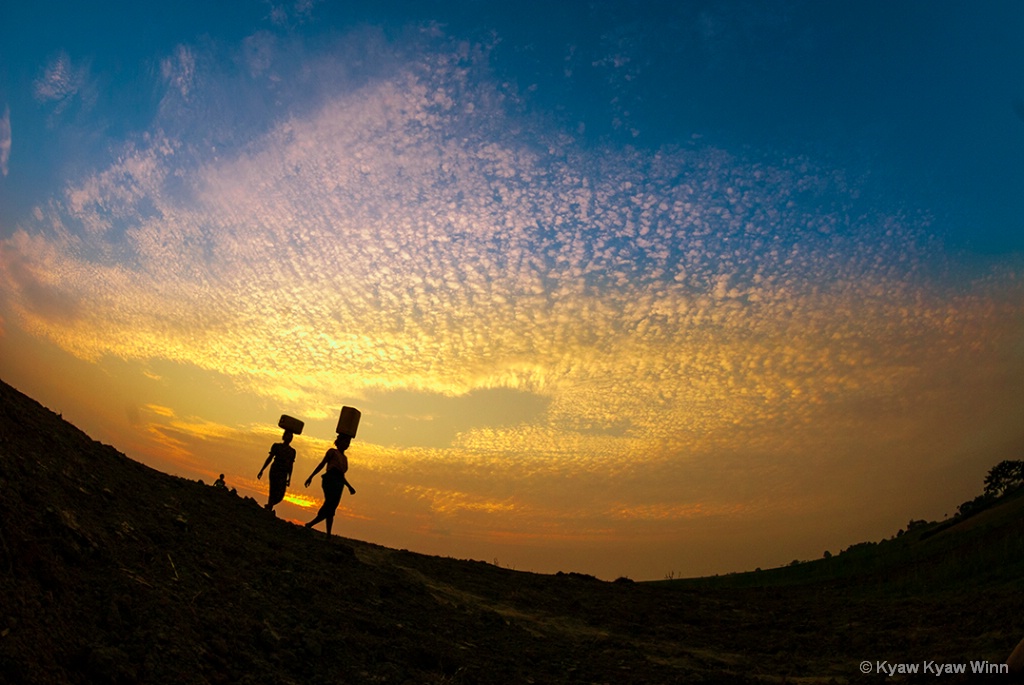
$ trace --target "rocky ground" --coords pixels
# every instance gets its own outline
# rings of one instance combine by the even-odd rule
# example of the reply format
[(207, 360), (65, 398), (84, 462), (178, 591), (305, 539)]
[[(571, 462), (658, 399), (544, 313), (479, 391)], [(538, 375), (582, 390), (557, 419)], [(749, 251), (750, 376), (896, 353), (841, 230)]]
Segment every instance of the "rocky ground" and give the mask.
[(824, 585), (785, 588), (703, 589), (678, 584), (605, 582), (576, 574), (537, 575), (499, 568), (485, 563), (424, 556), (326, 535), (278, 520), (252, 500), (152, 470), (95, 441), (39, 405), (0, 382), (0, 683), (395, 683), (546, 683), (975, 682), (970, 676), (888, 678), (876, 671), (862, 676), (859, 663), (1002, 661), (1024, 631), (1021, 583), (900, 597)]

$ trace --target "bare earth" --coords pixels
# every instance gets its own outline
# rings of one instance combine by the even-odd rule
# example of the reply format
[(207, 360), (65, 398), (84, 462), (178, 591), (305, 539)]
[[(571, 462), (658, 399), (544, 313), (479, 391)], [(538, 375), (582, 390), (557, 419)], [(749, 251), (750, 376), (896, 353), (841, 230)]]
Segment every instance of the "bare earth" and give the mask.
[[(252, 500), (157, 472), (90, 438), (33, 401), (0, 382), (0, 683), (395, 683), (709, 683), (978, 682), (977, 677), (927, 674), (888, 677), (877, 670), (888, 664), (1001, 662), (1024, 633), (1024, 595), (1019, 581), (892, 595), (840, 583), (740, 589), (676, 583), (605, 582), (576, 574), (539, 575), (514, 571), (479, 562), (430, 557), (323, 534), (280, 521)], [(866, 659), (874, 670), (862, 676), (860, 664)]]

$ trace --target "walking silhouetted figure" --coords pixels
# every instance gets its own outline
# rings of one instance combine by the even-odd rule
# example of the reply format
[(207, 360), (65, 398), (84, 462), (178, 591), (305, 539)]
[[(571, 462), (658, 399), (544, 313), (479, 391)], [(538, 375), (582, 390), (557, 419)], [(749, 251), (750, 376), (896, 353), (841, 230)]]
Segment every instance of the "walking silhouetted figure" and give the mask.
[(264, 507), (272, 512), (274, 507), (283, 500), (287, 488), (290, 484), (290, 480), (297, 451), (290, 445), (293, 435), (291, 431), (286, 430), (283, 435), (282, 442), (273, 444), (267, 458), (257, 477), (261, 479), (265, 469), (270, 465), (270, 473), (269, 477), (270, 483), (268, 502)]
[(334, 443), (336, 447), (328, 450), (322, 460), (306, 480), (305, 487), (309, 487), (314, 476), (326, 467), (326, 471), (322, 477), (322, 486), (324, 494), (324, 501), (315, 518), (306, 524), (306, 528), (311, 528), (321, 521), (326, 521), (326, 533), (331, 536), (334, 517), (345, 487), (349, 487), (350, 495), (356, 492), (348, 482), (345, 475), (348, 469), (348, 461), (344, 451), (349, 447), (351, 440), (348, 436), (338, 435)]

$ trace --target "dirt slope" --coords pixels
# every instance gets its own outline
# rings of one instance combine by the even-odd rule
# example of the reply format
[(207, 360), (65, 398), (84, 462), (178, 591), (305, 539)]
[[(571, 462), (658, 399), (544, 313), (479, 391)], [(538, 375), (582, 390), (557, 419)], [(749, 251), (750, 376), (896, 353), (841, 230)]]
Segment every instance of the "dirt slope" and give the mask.
[(152, 470), (95, 441), (27, 397), (0, 382), (0, 683), (550, 683), (899, 682), (857, 672), (860, 660), (1002, 659), (1024, 631), (1020, 589), (882, 601), (850, 598), (824, 587), (804, 588), (694, 590), (639, 583), (607, 583), (575, 574), (541, 575), (517, 572), (478, 562), (430, 557), (326, 535), (274, 519), (254, 501)]

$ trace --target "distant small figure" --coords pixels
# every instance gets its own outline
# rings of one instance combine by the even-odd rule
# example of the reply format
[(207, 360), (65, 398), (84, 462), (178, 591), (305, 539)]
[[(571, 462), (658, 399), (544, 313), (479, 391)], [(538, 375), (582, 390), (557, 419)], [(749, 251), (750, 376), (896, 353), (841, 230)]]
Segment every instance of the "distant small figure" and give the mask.
[(326, 534), (331, 535), (335, 513), (338, 506), (345, 487), (349, 488), (350, 494), (355, 494), (354, 488), (348, 483), (345, 475), (348, 469), (348, 461), (344, 451), (350, 446), (351, 438), (339, 434), (334, 443), (336, 447), (328, 450), (322, 460), (306, 480), (305, 487), (309, 487), (314, 476), (326, 466), (326, 470), (322, 478), (322, 486), (324, 494), (324, 501), (315, 518), (306, 524), (306, 528), (311, 528), (321, 521), (326, 521)]
[(224, 479), (224, 475), (222, 472), (212, 486), (218, 489), (227, 490), (226, 483)]
[(273, 444), (268, 456), (257, 477), (261, 479), (265, 469), (270, 465), (270, 485), (267, 503), (264, 508), (270, 511), (284, 499), (286, 489), (290, 484), (290, 480), (296, 455), (295, 449), (289, 445), (294, 434), (290, 431), (285, 429), (281, 442)]

